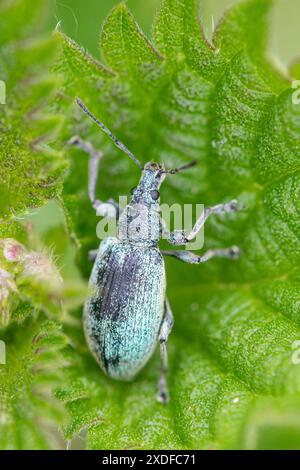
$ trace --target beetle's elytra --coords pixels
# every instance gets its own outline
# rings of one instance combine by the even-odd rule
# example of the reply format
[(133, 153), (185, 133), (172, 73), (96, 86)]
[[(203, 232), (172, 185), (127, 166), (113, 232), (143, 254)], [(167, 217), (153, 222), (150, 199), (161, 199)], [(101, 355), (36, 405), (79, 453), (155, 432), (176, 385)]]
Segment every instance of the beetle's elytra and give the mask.
[(188, 235), (183, 231), (168, 232), (164, 227), (160, 217), (160, 199), (159, 188), (166, 176), (186, 169), (192, 166), (194, 162), (177, 169), (168, 170), (161, 164), (150, 162), (143, 167), (139, 161), (86, 107), (78, 98), (77, 103), (84, 112), (89, 115), (114, 142), (123, 151), (138, 165), (142, 173), (137, 187), (133, 190), (131, 199), (127, 207), (119, 215), (119, 208), (113, 200), (102, 202), (96, 198), (95, 192), (99, 162), (103, 154), (95, 150), (92, 145), (83, 141), (78, 137), (71, 138), (70, 143), (82, 149), (90, 155), (89, 176), (89, 198), (98, 215), (115, 215), (118, 220), (118, 236), (107, 238), (101, 242), (99, 249), (94, 254), (95, 261), (90, 280), (90, 296), (85, 303), (84, 314), (84, 330), (90, 350), (105, 373), (112, 378), (120, 380), (131, 380), (149, 360), (158, 343), (160, 344), (161, 366), (157, 397), (158, 401), (166, 403), (169, 399), (166, 379), (167, 365), (167, 354), (166, 343), (173, 325), (173, 316), (166, 295), (166, 278), (163, 255), (172, 256), (186, 263), (200, 264), (215, 256), (234, 258), (238, 257), (238, 248), (234, 246), (228, 249), (210, 250), (201, 256), (186, 250), (179, 250), (160, 251), (158, 245), (163, 232), (171, 245), (185, 246), (196, 236), (210, 214), (237, 211), (237, 204), (235, 200), (206, 209)]

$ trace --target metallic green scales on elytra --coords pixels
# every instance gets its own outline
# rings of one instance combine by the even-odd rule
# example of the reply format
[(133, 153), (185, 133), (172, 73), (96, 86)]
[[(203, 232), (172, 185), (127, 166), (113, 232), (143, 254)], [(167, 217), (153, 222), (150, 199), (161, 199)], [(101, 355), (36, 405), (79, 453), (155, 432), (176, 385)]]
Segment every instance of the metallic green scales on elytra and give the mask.
[(101, 366), (109, 376), (116, 379), (127, 380), (133, 378), (136, 374), (146, 363), (156, 347), (164, 312), (165, 284), (165, 275), (164, 260), (158, 249), (154, 247), (135, 246), (129, 243), (123, 243), (115, 239), (107, 239), (105, 248), (100, 250), (96, 260), (90, 280), (91, 286), (96, 294), (86, 302), (84, 319), (86, 336), (91, 350)]
[(98, 215), (105, 216), (115, 216), (118, 221), (118, 235), (102, 241), (98, 250), (91, 252), (95, 261), (90, 280), (90, 293), (85, 305), (84, 314), (84, 328), (87, 342), (93, 355), (105, 373), (112, 378), (122, 380), (131, 380), (147, 363), (159, 342), (161, 357), (161, 371), (158, 386), (157, 400), (166, 404), (169, 398), (166, 379), (167, 365), (167, 351), (166, 344), (173, 325), (173, 316), (166, 295), (165, 269), (163, 255), (172, 256), (186, 263), (199, 264), (215, 256), (234, 258), (238, 257), (238, 248), (234, 246), (228, 249), (210, 250), (201, 256), (186, 250), (180, 251), (176, 250), (160, 251), (158, 244), (163, 234), (171, 245), (184, 246), (194, 239), (210, 214), (237, 211), (237, 204), (235, 200), (228, 203), (206, 208), (197, 221), (191, 232), (187, 234), (182, 230), (170, 232), (163, 226), (160, 215), (160, 186), (167, 174), (175, 174), (194, 165), (195, 161), (178, 169), (166, 170), (163, 164), (149, 162), (143, 167), (139, 161), (85, 106), (78, 98), (77, 103), (84, 112), (91, 117), (104, 132), (112, 139), (116, 146), (126, 153), (140, 168), (142, 173), (138, 186), (134, 189), (131, 200), (121, 214), (117, 203), (111, 199), (105, 202), (98, 200), (95, 193), (99, 163), (102, 157), (102, 153), (94, 149), (91, 144), (83, 141), (78, 137), (73, 137), (69, 142), (82, 149), (90, 155), (89, 172), (89, 198)]

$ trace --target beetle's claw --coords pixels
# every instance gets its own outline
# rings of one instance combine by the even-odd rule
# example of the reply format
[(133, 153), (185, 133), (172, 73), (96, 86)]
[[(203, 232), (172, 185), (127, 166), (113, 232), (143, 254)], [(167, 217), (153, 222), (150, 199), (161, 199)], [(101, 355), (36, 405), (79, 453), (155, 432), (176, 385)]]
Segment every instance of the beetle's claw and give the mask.
[(97, 251), (99, 250), (90, 250), (88, 253), (88, 259), (91, 261), (95, 261), (95, 260), (97, 256)]
[(169, 395), (167, 387), (165, 383), (163, 385), (160, 381), (159, 385), (159, 389), (156, 398), (159, 403), (166, 404), (168, 403), (170, 398)]
[(234, 212), (238, 210), (238, 202), (237, 200), (233, 200), (228, 204), (228, 208), (230, 212)]
[(232, 246), (230, 249), (229, 253), (230, 257), (230, 258), (234, 259), (238, 259), (240, 254), (240, 249), (236, 246)]
[(158, 392), (157, 396), (157, 400), (159, 403), (166, 404), (169, 402), (169, 396), (167, 392)]
[(230, 201), (226, 206), (225, 204), (225, 212), (233, 212), (242, 211), (246, 209), (246, 208), (245, 204), (241, 203), (234, 199), (235, 200)]
[(68, 140), (67, 145), (71, 146), (74, 145), (75, 145), (75, 146), (79, 144), (80, 140), (80, 137), (76, 135), (72, 137)]

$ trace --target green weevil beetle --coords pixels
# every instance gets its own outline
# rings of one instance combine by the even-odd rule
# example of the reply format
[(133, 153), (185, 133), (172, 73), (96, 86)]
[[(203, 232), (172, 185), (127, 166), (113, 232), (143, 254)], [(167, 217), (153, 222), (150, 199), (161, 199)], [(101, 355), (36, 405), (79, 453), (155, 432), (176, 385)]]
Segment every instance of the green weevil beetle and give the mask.
[(84, 329), (87, 342), (92, 354), (104, 372), (113, 379), (128, 381), (134, 378), (149, 360), (158, 344), (160, 345), (161, 369), (158, 385), (157, 401), (167, 404), (169, 397), (166, 376), (168, 363), (166, 343), (173, 326), (173, 316), (166, 294), (166, 275), (163, 255), (171, 256), (186, 263), (198, 264), (217, 256), (236, 258), (240, 252), (236, 246), (226, 249), (209, 250), (202, 257), (188, 250), (172, 250), (160, 251), (158, 244), (163, 235), (172, 246), (184, 246), (194, 239), (210, 214), (217, 214), (236, 211), (238, 207), (236, 200), (205, 209), (189, 234), (182, 230), (171, 231), (164, 226), (160, 214), (160, 196), (159, 189), (166, 176), (175, 174), (193, 166), (195, 161), (176, 169), (167, 170), (163, 164), (148, 162), (143, 166), (130, 150), (112, 134), (110, 130), (91, 113), (79, 98), (77, 104), (110, 138), (116, 146), (128, 155), (141, 169), (141, 177), (137, 187), (133, 190), (130, 202), (121, 213), (116, 202), (110, 199), (104, 203), (96, 198), (96, 187), (99, 164), (103, 154), (95, 150), (92, 145), (75, 136), (69, 142), (89, 154), (89, 198), (98, 216), (115, 216), (118, 221), (118, 233), (116, 237), (108, 237), (101, 242), (99, 248), (91, 252), (91, 258), (95, 261), (89, 281), (90, 293), (84, 307)]

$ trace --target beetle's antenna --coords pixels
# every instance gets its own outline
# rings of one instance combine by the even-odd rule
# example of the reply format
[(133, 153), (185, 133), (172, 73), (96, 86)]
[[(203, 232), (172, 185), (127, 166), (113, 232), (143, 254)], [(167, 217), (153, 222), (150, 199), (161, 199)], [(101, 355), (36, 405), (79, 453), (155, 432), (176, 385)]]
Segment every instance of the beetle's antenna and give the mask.
[(190, 168), (196, 165), (198, 161), (194, 160), (193, 161), (187, 164), (175, 169), (165, 170), (164, 170), (160, 173), (172, 174), (172, 175)]
[(90, 112), (84, 104), (79, 98), (76, 98), (76, 101), (79, 107), (106, 133), (118, 148), (128, 155), (139, 167), (142, 171), (143, 166), (141, 163), (125, 145), (115, 137), (109, 129)]

